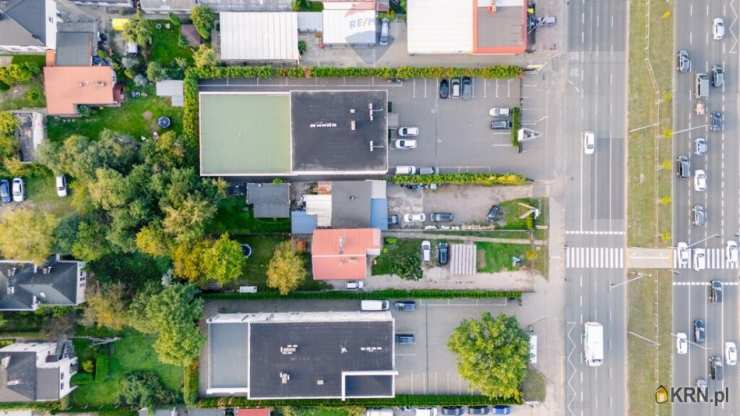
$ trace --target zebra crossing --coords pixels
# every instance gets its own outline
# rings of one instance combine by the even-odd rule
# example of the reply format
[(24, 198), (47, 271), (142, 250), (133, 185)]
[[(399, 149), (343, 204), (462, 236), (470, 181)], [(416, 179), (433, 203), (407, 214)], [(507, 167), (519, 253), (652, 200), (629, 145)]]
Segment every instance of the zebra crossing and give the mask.
[[(738, 262), (734, 262), (729, 259), (726, 254), (726, 250), (721, 248), (710, 248), (705, 249), (706, 261), (706, 269), (738, 269)], [(674, 269), (688, 269), (692, 267), (691, 260), (683, 263), (680, 261), (680, 257), (678, 249), (673, 249), (673, 265)]]
[(608, 247), (566, 247), (566, 268), (571, 269), (619, 269), (624, 267), (624, 248)]

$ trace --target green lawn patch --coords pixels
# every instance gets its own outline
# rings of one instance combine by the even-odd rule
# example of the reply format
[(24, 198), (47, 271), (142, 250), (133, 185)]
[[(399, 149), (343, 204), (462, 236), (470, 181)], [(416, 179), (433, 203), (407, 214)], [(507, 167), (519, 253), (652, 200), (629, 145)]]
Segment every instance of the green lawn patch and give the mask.
[[(504, 214), (503, 223), (497, 227), (501, 229), (518, 230), (533, 230), (535, 226), (545, 221), (546, 215), (543, 211), (544, 205), (543, 199), (533, 198), (522, 198), (513, 200), (505, 201), (499, 204), (502, 209)], [(525, 215), (531, 211), (531, 207), (538, 208), (540, 212), (536, 221), (533, 214)]]
[(512, 244), (502, 244), (483, 242), (476, 242), (478, 267), (476, 268), (480, 272), (496, 273), (494, 272), (518, 270), (518, 268), (512, 265), (512, 257), (515, 256), (524, 259), (529, 246)]
[(55, 185), (55, 177), (50, 171), (46, 170), (35, 169), (32, 175), (24, 178), (26, 187), (27, 197), (37, 208), (61, 218), (65, 217), (74, 213), (74, 209), (71, 205), (71, 194), (62, 199), (57, 195)]
[[(179, 41), (180, 35), (180, 27), (172, 25), (170, 21), (164, 21), (156, 20), (151, 23), (155, 25), (161, 25), (160, 29), (153, 31), (150, 61), (156, 61), (166, 67), (173, 65), (176, 58), (183, 58), (191, 65), (193, 51), (188, 47), (181, 46)], [(168, 23), (170, 25), (170, 29), (165, 28)]]
[(79, 386), (71, 395), (71, 406), (76, 408), (109, 406), (117, 403), (121, 382), (125, 375), (131, 372), (144, 370), (156, 372), (167, 387), (173, 391), (179, 391), (182, 383), (182, 369), (177, 367), (160, 363), (153, 348), (154, 337), (146, 336), (132, 330), (127, 330), (116, 335), (122, 337), (119, 341), (101, 346), (91, 347), (91, 341), (86, 339), (74, 339), (75, 346), (80, 362), (90, 359), (101, 365), (100, 355), (107, 358), (109, 367), (106, 377), (98, 378), (98, 371), (93, 382)]
[(221, 233), (228, 232), (233, 235), (238, 234), (263, 233), (290, 233), (290, 219), (257, 219), (253, 217), (251, 207), (247, 206), (244, 197), (231, 197), (223, 200), (219, 203), (218, 210), (212, 225), (210, 231), (216, 233)]
[(381, 275), (394, 274), (403, 278), (418, 279), (422, 278), (421, 261), (421, 240), (411, 239), (401, 239), (388, 237), (384, 239), (384, 244), (380, 255), (375, 258), (372, 267), (372, 275)]
[(5, 91), (0, 91), (0, 111), (34, 108), (41, 108), (46, 106), (45, 96), (40, 80), (37, 80), (14, 86)]
[(238, 282), (242, 285), (255, 285), (262, 288), (266, 287), (266, 273), (269, 262), (272, 257), (275, 248), (279, 243), (288, 239), (288, 235), (282, 236), (231, 236), (240, 242), (249, 244), (252, 248), (252, 256), (245, 260), (244, 275)]
[(45, 54), (22, 54), (20, 55), (13, 55), (11, 63), (14, 64), (22, 64), (27, 63), (36, 67), (40, 70), (45, 66)]
[(179, 133), (182, 128), (182, 109), (170, 106), (166, 99), (154, 96), (138, 98), (129, 98), (119, 107), (107, 107), (91, 110), (89, 115), (84, 115), (75, 119), (56, 117), (49, 117), (47, 121), (47, 134), (50, 140), (61, 141), (73, 134), (79, 134), (91, 138), (97, 138), (101, 130), (108, 129), (138, 137), (151, 137), (153, 131), (159, 131), (156, 121), (159, 116), (169, 116), (172, 121), (172, 129)]

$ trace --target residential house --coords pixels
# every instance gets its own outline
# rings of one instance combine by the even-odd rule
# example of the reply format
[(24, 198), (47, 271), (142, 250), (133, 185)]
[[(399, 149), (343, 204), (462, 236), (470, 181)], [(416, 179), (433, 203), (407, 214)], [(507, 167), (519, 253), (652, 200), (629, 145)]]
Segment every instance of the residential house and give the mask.
[(2, 0), (0, 4), (0, 52), (13, 53), (44, 53), (47, 49), (56, 49), (57, 37), (57, 6), (55, 0)]
[(50, 116), (79, 116), (78, 105), (101, 106), (119, 106), (122, 99), (121, 89), (116, 86), (116, 76), (114, 70), (109, 66), (45, 66), (44, 71), (44, 86), (47, 104), (47, 111)]
[(0, 311), (33, 311), (42, 306), (74, 306), (84, 303), (85, 299), (86, 278), (85, 263), (77, 261), (63, 260), (58, 256), (49, 260), (45, 265), (38, 267), (27, 261), (0, 260)]
[(382, 244), (381, 230), (365, 227), (364, 229), (316, 229), (313, 233), (311, 247), (313, 278), (317, 280), (364, 280), (369, 274), (373, 258), (381, 254)]
[(77, 370), (77, 361), (71, 341), (63, 342), (17, 342), (0, 349), (0, 402), (30, 402), (57, 401), (69, 395), (76, 387), (72, 386), (71, 379)]
[(256, 218), (289, 218), (290, 214), (290, 184), (286, 183), (279, 184), (265, 183), (247, 183), (246, 203), (253, 206), (253, 216)]

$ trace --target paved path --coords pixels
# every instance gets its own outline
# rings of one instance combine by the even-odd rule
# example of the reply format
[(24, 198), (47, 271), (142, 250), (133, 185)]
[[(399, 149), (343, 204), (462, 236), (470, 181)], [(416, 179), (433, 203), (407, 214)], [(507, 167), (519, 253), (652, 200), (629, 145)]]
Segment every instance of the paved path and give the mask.
[(390, 232), (384, 232), (384, 236), (400, 238), (415, 239), (433, 239), (460, 240), (474, 242), (485, 242), (498, 243), (515, 244), (528, 245), (532, 244), (546, 246), (547, 241), (540, 240), (518, 239), (499, 238), (475, 236), (468, 236), (447, 234), (443, 232), (437, 233), (427, 233), (411, 231), (392, 231)]

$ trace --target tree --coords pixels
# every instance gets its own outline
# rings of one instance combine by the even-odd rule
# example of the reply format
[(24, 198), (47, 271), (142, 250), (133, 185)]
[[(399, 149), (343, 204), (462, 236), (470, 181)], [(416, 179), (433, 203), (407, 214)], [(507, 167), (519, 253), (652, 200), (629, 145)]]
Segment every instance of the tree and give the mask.
[(142, 252), (157, 257), (165, 256), (169, 254), (169, 246), (166, 241), (168, 241), (161, 224), (157, 221), (144, 226), (136, 235), (136, 247)]
[(204, 5), (196, 5), (191, 12), (191, 19), (196, 30), (201, 37), (206, 41), (210, 39), (211, 31), (213, 28), (216, 17), (215, 13), (208, 7)]
[(96, 285), (89, 286), (88, 292), (86, 298), (83, 323), (87, 325), (96, 325), (109, 328), (113, 330), (121, 330), (127, 323), (127, 306), (125, 300), (125, 286), (121, 283), (113, 283), (102, 287), (102, 289)]
[(218, 57), (213, 49), (203, 44), (202, 44), (193, 52), (193, 58), (196, 68), (201, 68), (212, 67), (218, 65)]
[(32, 261), (35, 265), (41, 265), (46, 262), (52, 251), (54, 244), (54, 231), (60, 221), (54, 215), (29, 208), (20, 208), (6, 213), (0, 220), (0, 252), (4, 258), (8, 259)]
[(12, 113), (8, 112), (0, 112), (0, 135), (10, 136), (14, 134), (18, 126), (18, 122), (16, 118)]
[(206, 200), (197, 195), (188, 195), (179, 207), (166, 206), (163, 210), (165, 214), (163, 225), (165, 231), (169, 234), (173, 236), (178, 243), (195, 241), (203, 236), (204, 232), (205, 224), (212, 219), (216, 212), (216, 208), (211, 201)]
[(285, 295), (294, 290), (302, 283), (306, 276), (306, 273), (303, 259), (297, 254), (291, 241), (289, 240), (280, 243), (276, 246), (272, 257), (268, 265), (267, 274), (267, 286), (278, 289), (280, 294)]
[(519, 387), (525, 374), (529, 355), (528, 344), (528, 336), (518, 325), (516, 318), (502, 314), (495, 318), (488, 312), (484, 312), (480, 320), (464, 320), (453, 332), (448, 341), (448, 348), (457, 355), (457, 368), (461, 376), (467, 380), (474, 389), (491, 398), (520, 399)]
[(183, 366), (188, 364), (199, 356), (201, 348), (204, 342), (204, 338), (197, 326), (197, 322), (203, 314), (203, 300), (197, 296), (199, 291), (194, 285), (173, 284), (159, 291), (152, 289), (140, 292), (133, 301), (130, 309), (131, 325), (143, 332), (157, 336), (154, 346), (161, 362), (170, 364)]
[(172, 391), (168, 390), (160, 378), (156, 373), (148, 371), (139, 371), (127, 375), (121, 382), (120, 395), (121, 404), (130, 406), (137, 409), (144, 408), (153, 408), (157, 405), (172, 404), (176, 402), (176, 396)]
[(127, 204), (132, 196), (132, 190), (126, 178), (120, 172), (110, 169), (97, 169), (95, 174), (96, 178), (87, 185), (92, 203), (96, 206), (106, 210), (123, 207)]
[(106, 236), (109, 230), (100, 217), (91, 217), (85, 219), (80, 222), (77, 231), (77, 237), (72, 246), (72, 253), (75, 257), (85, 261), (94, 261), (99, 259), (111, 252), (110, 245), (106, 240)]
[(151, 61), (147, 66), (146, 73), (147, 79), (152, 82), (156, 82), (167, 78), (168, 74), (166, 69), (160, 63), (155, 61)]
[(226, 284), (234, 281), (240, 277), (243, 273), (244, 255), (238, 242), (230, 239), (228, 233), (223, 233), (220, 238), (213, 243), (211, 247), (205, 250), (203, 257), (203, 265), (206, 276), (210, 279), (214, 279), (221, 284)]
[(123, 31), (122, 34), (125, 40), (132, 42), (134, 42), (143, 48), (152, 42), (152, 30), (151, 23), (138, 11), (134, 17), (130, 18)]
[(193, 283), (203, 280), (203, 259), (205, 251), (208, 248), (207, 241), (202, 241), (197, 243), (190, 243), (188, 242), (177, 244), (173, 250), (172, 257), (174, 272), (176, 276), (184, 278)]

